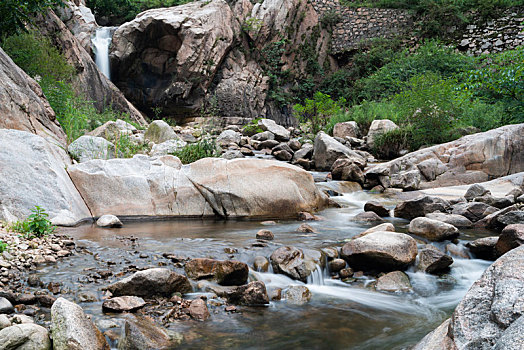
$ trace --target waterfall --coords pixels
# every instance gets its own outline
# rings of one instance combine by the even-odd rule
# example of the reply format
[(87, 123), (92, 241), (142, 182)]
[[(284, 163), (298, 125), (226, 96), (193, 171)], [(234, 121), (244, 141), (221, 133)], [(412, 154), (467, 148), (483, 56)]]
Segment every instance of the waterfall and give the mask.
[(96, 30), (96, 33), (92, 40), (93, 47), (95, 55), (95, 61), (97, 66), (102, 73), (109, 79), (111, 79), (110, 75), (109, 54), (109, 48), (111, 43), (112, 37), (113, 28), (109, 27), (101, 27)]
[(317, 264), (315, 270), (311, 272), (311, 273), (307, 278), (307, 284), (320, 285), (324, 285), (324, 279), (325, 275), (323, 271), (322, 267)]

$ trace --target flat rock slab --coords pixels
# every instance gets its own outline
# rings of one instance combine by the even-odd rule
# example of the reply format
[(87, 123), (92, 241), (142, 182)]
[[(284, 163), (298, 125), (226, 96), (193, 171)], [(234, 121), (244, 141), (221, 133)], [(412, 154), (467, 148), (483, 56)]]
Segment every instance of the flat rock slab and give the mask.
[(103, 312), (129, 312), (137, 310), (143, 307), (146, 303), (142, 298), (133, 296), (123, 296), (121, 297), (116, 297), (109, 299), (105, 300), (102, 305)]

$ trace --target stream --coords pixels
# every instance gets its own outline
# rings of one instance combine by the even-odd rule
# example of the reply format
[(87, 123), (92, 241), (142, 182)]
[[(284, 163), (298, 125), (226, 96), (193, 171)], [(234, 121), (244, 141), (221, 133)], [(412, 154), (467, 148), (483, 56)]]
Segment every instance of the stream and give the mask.
[[(192, 321), (177, 321), (168, 327), (184, 335), (182, 349), (292, 349), (296, 348), (319, 349), (404, 349), (413, 345), (447, 318), (472, 284), (492, 262), (453, 256), (454, 262), (449, 274), (438, 276), (407, 270), (414, 292), (400, 294), (375, 292), (369, 286), (375, 279), (364, 276), (347, 283), (330, 278), (328, 271), (320, 268), (309, 278), (307, 286), (313, 295), (309, 303), (301, 305), (290, 304), (285, 301), (272, 301), (268, 307), (238, 307), (237, 313), (226, 313), (221, 302), (203, 291), (192, 293), (189, 298), (207, 294), (211, 318), (204, 322)], [(139, 222), (130, 222), (120, 229), (104, 229), (89, 225), (59, 230), (75, 238), (78, 247), (85, 247), (88, 253), (79, 253), (57, 264), (40, 268), (37, 272), (43, 283), (60, 282), (68, 297), (79, 303), (103, 331), (119, 332), (123, 315), (106, 315), (102, 313), (101, 302), (103, 293), (100, 289), (110, 282), (95, 278), (98, 270), (112, 270), (114, 275), (110, 281), (119, 279), (132, 265), (138, 267), (173, 266), (177, 272), (183, 273), (183, 269), (161, 255), (167, 253), (186, 258), (198, 258), (235, 259), (246, 263), (252, 268), (255, 256), (269, 257), (274, 250), (283, 245), (290, 245), (305, 249), (320, 249), (326, 247), (342, 246), (345, 240), (375, 225), (352, 222), (351, 218), (363, 210), (364, 203), (370, 200), (380, 201), (389, 208), (395, 207), (395, 199), (360, 191), (332, 197), (344, 207), (328, 209), (318, 214), (325, 220), (307, 223), (317, 230), (318, 234), (306, 234), (295, 232), (302, 222), (282, 219), (271, 226), (263, 226), (260, 221), (234, 220), (182, 220)], [(264, 281), (268, 291), (302, 283), (270, 272), (250, 271), (250, 278)], [(458, 245), (462, 247), (465, 241), (487, 236), (490, 232), (462, 230)], [(264, 227), (275, 234), (275, 240), (261, 244), (255, 238), (256, 232)], [(388, 217), (398, 232), (406, 232), (408, 221)], [(95, 297), (98, 301), (85, 301), (85, 294)], [(340, 187), (342, 185), (333, 182), (319, 185)], [(447, 242), (433, 243), (443, 250)], [(114, 339), (110, 345), (116, 347)]]

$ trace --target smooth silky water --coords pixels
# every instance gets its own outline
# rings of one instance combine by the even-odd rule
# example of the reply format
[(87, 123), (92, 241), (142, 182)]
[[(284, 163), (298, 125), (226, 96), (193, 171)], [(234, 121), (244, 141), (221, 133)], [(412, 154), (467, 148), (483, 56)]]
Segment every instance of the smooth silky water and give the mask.
[(109, 54), (110, 45), (112, 40), (112, 35), (115, 28), (111, 27), (100, 27), (102, 28), (97, 28), (95, 34), (92, 39), (93, 50), (95, 55), (95, 62), (100, 71), (108, 78), (111, 79), (110, 69)]
[[(224, 306), (210, 306), (211, 318), (205, 322), (181, 321), (171, 324), (170, 328), (183, 334), (185, 340), (180, 348), (219, 349), (227, 348), (238, 349), (403, 349), (413, 345), (447, 318), (472, 284), (489, 265), (487, 261), (454, 257), (455, 261), (449, 274), (437, 276), (407, 270), (414, 289), (413, 293), (396, 294), (375, 292), (366, 286), (374, 281), (368, 277), (362, 278), (351, 284), (331, 279), (326, 270), (319, 269), (310, 277), (307, 285), (313, 296), (309, 304), (293, 305), (283, 301), (273, 302), (267, 307), (239, 307), (239, 313), (224, 313)], [(141, 267), (162, 265), (175, 266), (162, 256), (163, 252), (190, 258), (205, 257), (240, 260), (252, 266), (255, 255), (269, 257), (276, 248), (286, 245), (312, 249), (340, 246), (349, 238), (372, 226), (350, 221), (352, 217), (363, 210), (364, 203), (371, 199), (380, 201), (390, 208), (394, 207), (396, 201), (361, 191), (332, 198), (345, 207), (319, 213), (325, 220), (308, 223), (317, 230), (319, 234), (304, 234), (295, 232), (302, 222), (285, 220), (271, 226), (264, 226), (258, 221), (182, 220), (128, 223), (121, 229), (102, 229), (91, 225), (60, 230), (74, 237), (79, 246), (86, 247), (90, 254), (78, 254), (58, 264), (42, 268), (38, 272), (43, 282), (60, 282), (73, 298), (85, 292), (95, 293), (102, 299), (101, 288), (109, 282), (89, 283), (97, 270), (111, 270), (116, 274), (131, 265)], [(282, 275), (251, 271), (250, 278), (264, 281), (268, 291), (302, 283)], [(106, 319), (119, 320), (120, 315), (103, 315), (100, 302), (79, 304), (96, 320)], [(275, 240), (267, 243), (266, 247), (253, 246), (256, 232), (263, 228), (269, 229), (275, 233)], [(460, 246), (464, 241), (486, 236), (489, 232), (462, 231)], [(398, 231), (406, 232), (407, 221), (391, 218)], [(231, 255), (229, 248), (238, 250)], [(438, 247), (443, 248), (446, 243), (439, 243)]]

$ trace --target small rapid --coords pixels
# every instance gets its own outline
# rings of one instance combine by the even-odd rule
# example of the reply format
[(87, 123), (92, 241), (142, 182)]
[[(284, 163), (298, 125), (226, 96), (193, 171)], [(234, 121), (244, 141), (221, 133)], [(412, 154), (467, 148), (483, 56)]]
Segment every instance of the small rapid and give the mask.
[(109, 50), (112, 39), (114, 28), (110, 27), (102, 27), (97, 29), (95, 34), (92, 40), (93, 48), (95, 55), (95, 62), (100, 71), (109, 79), (111, 79), (109, 57)]

